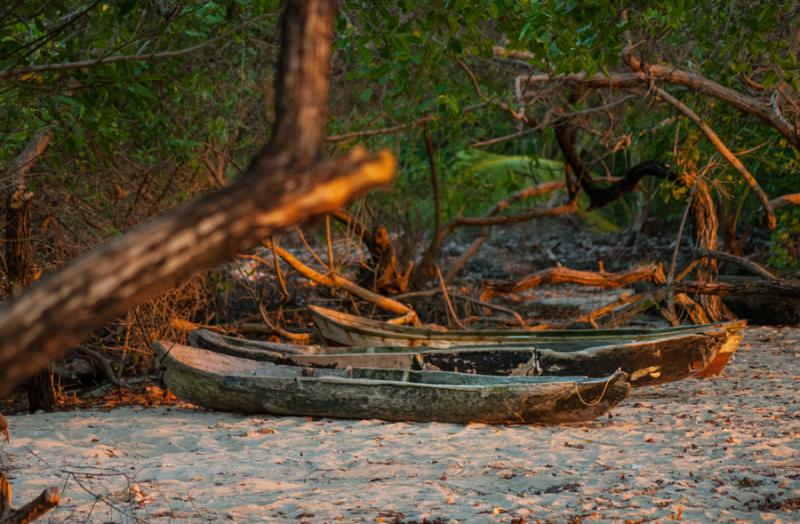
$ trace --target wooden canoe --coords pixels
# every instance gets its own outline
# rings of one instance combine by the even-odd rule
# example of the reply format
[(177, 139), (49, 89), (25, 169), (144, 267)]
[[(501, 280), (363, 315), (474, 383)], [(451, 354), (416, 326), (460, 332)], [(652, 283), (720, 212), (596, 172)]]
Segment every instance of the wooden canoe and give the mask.
[(742, 320), (697, 326), (691, 325), (658, 329), (637, 328), (554, 330), (538, 331), (516, 330), (457, 330), (447, 331), (396, 325), (364, 318), (317, 306), (309, 306), (315, 323), (322, 337), (332, 344), (347, 346), (364, 346), (437, 347), (444, 348), (467, 345), (504, 344), (515, 344), (533, 341), (541, 342), (564, 340), (590, 340), (597, 344), (623, 343), (680, 334), (694, 333), (723, 328), (728, 337), (720, 348), (718, 355), (699, 375), (704, 376), (713, 376), (720, 373), (738, 348), (746, 322)]
[(624, 342), (586, 339), (573, 341), (565, 339), (532, 341), (526, 344), (476, 345), (447, 348), (370, 347), (350, 348), (329, 348), (318, 346), (300, 346), (290, 353), (281, 351), (284, 345), (226, 337), (207, 330), (195, 330), (188, 335), (191, 345), (238, 357), (295, 365), (334, 368), (352, 367), (415, 370), (434, 370), (491, 375), (563, 376), (578, 375), (594, 377), (606, 376), (618, 369), (628, 372), (633, 388), (670, 382), (696, 376), (707, 376), (720, 372), (712, 367), (725, 354), (723, 365), (740, 344), (741, 332), (727, 329), (724, 324), (695, 333), (679, 334), (650, 339)]
[(703, 325), (692, 325), (654, 329), (642, 328), (589, 329), (568, 329), (533, 331), (516, 329), (502, 330), (443, 330), (397, 325), (365, 318), (317, 306), (309, 306), (315, 324), (321, 336), (331, 344), (345, 346), (369, 346), (374, 347), (397, 346), (449, 347), (468, 345), (505, 344), (526, 343), (531, 341), (580, 340), (590, 340), (598, 342), (623, 342), (649, 339), (679, 334), (693, 333), (725, 326), (727, 330), (741, 331), (746, 323), (741, 321)]
[(160, 342), (156, 345), (157, 359), (166, 385), (178, 397), (209, 409), (246, 413), (347, 418), (374, 418), (397, 421), (481, 422), (494, 424), (529, 423), (547, 424), (590, 420), (608, 411), (625, 397), (630, 389), (626, 374), (620, 370), (604, 378), (566, 377), (504, 377), (445, 372), (373, 369), (325, 369), (290, 366), (236, 357), (169, 342)]

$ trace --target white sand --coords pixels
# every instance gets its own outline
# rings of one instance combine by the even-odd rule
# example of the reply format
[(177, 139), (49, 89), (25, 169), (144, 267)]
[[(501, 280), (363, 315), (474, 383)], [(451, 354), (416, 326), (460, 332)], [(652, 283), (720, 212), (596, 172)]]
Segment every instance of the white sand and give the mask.
[(685, 522), (745, 521), (800, 522), (800, 330), (758, 328), (749, 330), (743, 347), (721, 377), (711, 381), (689, 381), (635, 392), (608, 417), (587, 425), (544, 427), (393, 423), (281, 417), (247, 417), (182, 408), (129, 408), (9, 417), (12, 441), (3, 447), (5, 463), (10, 465), (17, 505), (24, 503), (50, 484), (65, 487), (63, 505), (48, 515), (51, 522), (92, 522), (301, 521), (316, 522), (456, 520), (464, 522), (565, 521), (681, 519)]

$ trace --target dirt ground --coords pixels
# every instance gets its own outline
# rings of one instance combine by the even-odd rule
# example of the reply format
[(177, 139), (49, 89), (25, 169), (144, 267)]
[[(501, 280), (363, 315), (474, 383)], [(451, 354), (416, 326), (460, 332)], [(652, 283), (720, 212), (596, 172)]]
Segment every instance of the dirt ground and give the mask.
[(108, 411), (88, 410), (9, 417), (12, 438), (0, 454), (14, 486), (18, 505), (30, 499), (47, 486), (58, 485), (65, 490), (62, 505), (47, 516), (49, 522), (181, 522), (214, 521), (249, 522), (301, 521), (306, 522), (529, 522), (652, 521), (717, 522), (800, 522), (800, 329), (751, 327), (740, 350), (721, 377), (708, 381), (691, 380), (635, 392), (610, 414), (590, 424), (552, 427), (395, 423), (287, 417), (249, 417), (203, 411), (186, 405), (154, 408), (126, 407)]

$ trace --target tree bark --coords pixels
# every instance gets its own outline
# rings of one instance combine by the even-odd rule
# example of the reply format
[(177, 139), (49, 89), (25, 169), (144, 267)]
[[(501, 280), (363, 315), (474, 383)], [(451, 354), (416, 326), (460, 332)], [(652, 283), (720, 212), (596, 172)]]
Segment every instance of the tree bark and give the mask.
[(270, 142), (235, 183), (193, 203), (173, 211), (99, 247), (31, 286), (24, 294), (0, 307), (0, 395), (8, 392), (16, 383), (38, 371), (67, 348), (76, 344), (95, 329), (126, 310), (175, 285), (196, 271), (217, 265), (243, 249), (250, 248), (277, 231), (316, 215), (336, 209), (368, 188), (389, 182), (394, 174), (394, 157), (386, 151), (374, 156), (356, 148), (342, 159), (317, 162), (324, 134), (334, 3), (330, 0), (289, 0), (283, 18), (283, 39), (277, 79), (276, 121)]
[[(46, 149), (52, 137), (52, 133), (48, 130), (37, 134), (16, 159), (6, 174), (6, 179), (10, 182), (7, 196), (5, 263), (10, 296), (15, 296), (34, 281), (33, 260), (33, 249), (31, 239), (31, 213), (33, 194), (27, 190), (26, 175)], [(52, 373), (48, 368), (33, 376), (24, 386), (28, 399), (28, 408), (31, 413), (40, 410), (50, 411), (57, 406), (57, 400), (52, 380)]]
[(551, 284), (570, 283), (605, 288), (614, 288), (626, 286), (640, 282), (650, 282), (662, 285), (666, 280), (662, 266), (652, 263), (651, 265), (638, 267), (622, 273), (616, 273), (601, 271), (597, 272), (591, 271), (576, 270), (564, 267), (555, 267), (542, 270), (527, 276), (518, 281), (496, 281), (486, 283), (480, 296), (480, 300), (489, 301), (492, 297), (502, 294), (517, 293), (540, 285)]

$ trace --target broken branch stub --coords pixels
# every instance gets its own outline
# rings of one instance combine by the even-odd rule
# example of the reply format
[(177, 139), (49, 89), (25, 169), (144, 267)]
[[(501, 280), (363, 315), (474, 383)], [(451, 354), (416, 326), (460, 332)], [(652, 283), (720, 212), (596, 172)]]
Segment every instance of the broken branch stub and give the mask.
[(40, 495), (30, 502), (21, 507), (16, 509), (12, 507), (12, 489), (10, 484), (2, 473), (0, 473), (0, 524), (27, 524), (38, 519), (59, 504), (60, 500), (60, 492), (58, 488), (54, 487), (45, 489)]

